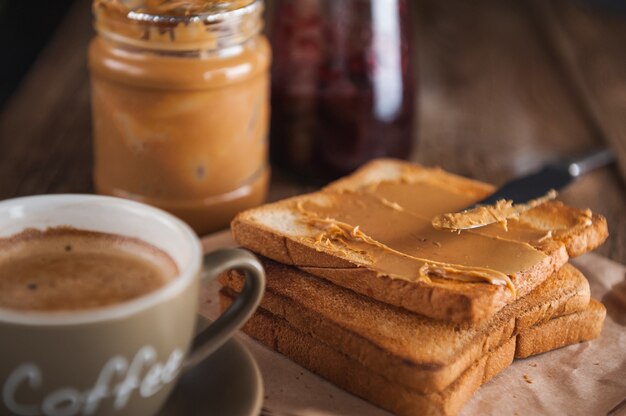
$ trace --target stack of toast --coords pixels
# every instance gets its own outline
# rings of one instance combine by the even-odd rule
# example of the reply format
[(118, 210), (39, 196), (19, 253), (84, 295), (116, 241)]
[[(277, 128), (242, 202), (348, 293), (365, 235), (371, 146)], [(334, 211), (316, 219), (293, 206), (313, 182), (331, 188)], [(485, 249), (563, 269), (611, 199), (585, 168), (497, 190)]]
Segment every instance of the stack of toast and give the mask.
[[(317, 192), (292, 198), (241, 213), (231, 224), (236, 242), (260, 255), (267, 273), (267, 290), (261, 306), (244, 328), (246, 333), (337, 385), (377, 405), (399, 415), (456, 415), (477, 389), (517, 358), (522, 358), (597, 337), (601, 331), (606, 312), (603, 305), (590, 297), (589, 285), (583, 274), (566, 261), (598, 246), (609, 236), (605, 219), (588, 211), (569, 207), (557, 201), (546, 202), (510, 221), (460, 233), (435, 230), (429, 222), (434, 216), (463, 209), (493, 192), (492, 186), (434, 169), (388, 159), (373, 161), (351, 175)], [(244, 277), (235, 271), (221, 275), (221, 307), (227, 308), (243, 287)]]

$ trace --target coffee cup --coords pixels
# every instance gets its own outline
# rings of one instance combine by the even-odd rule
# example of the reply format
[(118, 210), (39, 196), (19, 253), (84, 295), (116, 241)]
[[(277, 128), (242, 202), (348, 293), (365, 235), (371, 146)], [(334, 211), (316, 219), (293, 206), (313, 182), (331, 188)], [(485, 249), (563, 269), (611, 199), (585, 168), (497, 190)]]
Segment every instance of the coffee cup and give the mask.
[[(146, 243), (160, 253), (165, 253), (175, 265), (176, 273), (158, 288), (127, 300), (116, 300), (103, 306), (78, 306), (71, 310), (46, 310), (49, 305), (34, 309), (0, 306), (0, 414), (27, 416), (119, 415), (153, 415), (162, 407), (180, 374), (203, 360), (227, 341), (255, 310), (263, 295), (265, 279), (261, 263), (250, 253), (241, 249), (219, 250), (204, 257), (199, 239), (186, 224), (164, 211), (135, 202), (111, 197), (88, 195), (45, 195), (0, 201), (0, 250), (9, 248), (19, 240), (26, 245), (49, 230), (70, 230), (64, 238), (74, 238), (72, 232), (91, 232), (97, 235), (120, 236), (128, 241)], [(195, 335), (200, 284), (230, 269), (242, 270), (246, 276), (245, 288), (234, 304), (205, 330)], [(28, 261), (31, 252), (25, 251), (24, 258)], [(27, 234), (25, 239), (9, 237)], [(73, 295), (71, 284), (66, 293)], [(80, 296), (72, 296), (80, 302)], [(39, 291), (47, 289), (32, 287)]]

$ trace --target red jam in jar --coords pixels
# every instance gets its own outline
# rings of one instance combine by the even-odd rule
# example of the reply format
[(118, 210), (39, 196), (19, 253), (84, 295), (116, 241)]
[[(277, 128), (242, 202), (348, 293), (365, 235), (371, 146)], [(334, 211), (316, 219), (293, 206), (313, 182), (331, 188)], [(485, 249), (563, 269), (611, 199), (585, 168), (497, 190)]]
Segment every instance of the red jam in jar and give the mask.
[(274, 52), (272, 71), (271, 155), (274, 163), (310, 180), (323, 182), (347, 174), (372, 158), (381, 157), (408, 158), (413, 143), (414, 91), (410, 44), (409, 22), (406, 0), (347, 0), (343, 1), (323, 0), (277, 0), (270, 37)]

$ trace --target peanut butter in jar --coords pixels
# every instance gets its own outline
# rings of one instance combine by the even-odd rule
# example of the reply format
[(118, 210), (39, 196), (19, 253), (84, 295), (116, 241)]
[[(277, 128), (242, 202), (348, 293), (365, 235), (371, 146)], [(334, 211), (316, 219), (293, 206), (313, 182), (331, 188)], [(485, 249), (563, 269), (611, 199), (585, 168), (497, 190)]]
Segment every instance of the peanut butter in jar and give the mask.
[(262, 203), (266, 195), (269, 177), (267, 158), (268, 100), (270, 48), (262, 33), (262, 0), (217, 1), (94, 0), (93, 7), (97, 35), (91, 42), (89, 56), (91, 74), (94, 135), (94, 179), (96, 192), (137, 200), (165, 209), (189, 223), (200, 235), (225, 227), (237, 212)]

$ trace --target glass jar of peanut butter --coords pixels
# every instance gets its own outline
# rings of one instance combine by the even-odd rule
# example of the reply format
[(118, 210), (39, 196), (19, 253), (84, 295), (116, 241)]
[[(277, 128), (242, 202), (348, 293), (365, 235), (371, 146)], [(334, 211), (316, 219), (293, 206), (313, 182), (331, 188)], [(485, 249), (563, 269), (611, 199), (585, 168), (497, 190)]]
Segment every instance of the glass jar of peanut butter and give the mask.
[(93, 7), (97, 36), (92, 40), (89, 51), (89, 62), (91, 73), (94, 146), (94, 183), (97, 192), (136, 200), (162, 208), (185, 220), (201, 235), (225, 227), (237, 212), (262, 203), (265, 199), (269, 177), (267, 158), (268, 101), (270, 48), (266, 39), (261, 33), (263, 0), (220, 0), (94, 0)]

